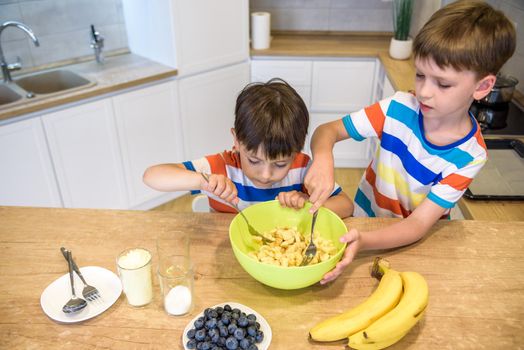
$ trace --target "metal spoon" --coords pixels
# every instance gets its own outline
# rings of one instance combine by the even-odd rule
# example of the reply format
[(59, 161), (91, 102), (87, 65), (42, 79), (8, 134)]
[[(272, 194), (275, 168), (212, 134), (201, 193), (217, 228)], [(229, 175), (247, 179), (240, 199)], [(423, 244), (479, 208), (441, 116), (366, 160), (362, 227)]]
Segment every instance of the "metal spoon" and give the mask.
[(70, 281), (72, 293), (72, 298), (63, 306), (62, 311), (67, 314), (75, 313), (80, 311), (86, 307), (88, 303), (84, 299), (76, 297), (74, 286), (74, 282), (72, 262), (71, 252), (67, 250), (67, 257), (69, 269)]

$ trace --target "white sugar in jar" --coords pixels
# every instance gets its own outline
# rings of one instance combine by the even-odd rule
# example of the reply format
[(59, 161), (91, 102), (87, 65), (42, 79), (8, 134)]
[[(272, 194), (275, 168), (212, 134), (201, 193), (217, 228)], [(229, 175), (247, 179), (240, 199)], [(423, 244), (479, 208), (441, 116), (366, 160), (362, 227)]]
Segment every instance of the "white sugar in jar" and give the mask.
[(152, 282), (151, 263), (152, 255), (148, 250), (141, 248), (131, 248), (124, 251), (118, 256), (117, 261), (118, 270), (124, 293), (125, 293), (129, 304), (137, 307), (149, 304), (152, 300)]
[(164, 304), (164, 308), (167, 314), (175, 316), (182, 316), (191, 312), (193, 307), (193, 283), (194, 281), (193, 266), (189, 258), (184, 256), (173, 256), (164, 256), (158, 270), (158, 275)]

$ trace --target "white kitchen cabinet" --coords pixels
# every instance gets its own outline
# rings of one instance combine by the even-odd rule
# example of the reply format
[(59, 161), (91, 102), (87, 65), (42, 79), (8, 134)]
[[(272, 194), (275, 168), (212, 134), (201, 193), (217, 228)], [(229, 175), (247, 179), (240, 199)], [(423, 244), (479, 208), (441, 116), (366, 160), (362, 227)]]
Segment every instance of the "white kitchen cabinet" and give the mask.
[[(336, 167), (361, 168), (368, 167), (370, 160), (370, 142), (368, 139), (361, 141), (356, 141), (352, 139), (341, 141), (336, 143), (333, 149), (333, 154)], [(310, 113), (310, 123), (307, 141), (306, 145), (307, 153), (311, 154), (310, 149), (310, 143), (313, 132), (319, 125), (335, 120), (340, 119), (341, 115), (337, 113)]]
[(395, 92), (395, 90), (393, 86), (387, 76), (386, 74), (384, 77), (383, 96), (383, 98), (389, 97), (393, 95)]
[[(183, 161), (183, 146), (178, 106), (178, 100), (177, 81), (171, 81), (164, 83), (118, 95), (112, 98), (117, 126), (119, 143), (122, 153), (122, 157), (130, 208), (148, 209), (152, 205), (147, 203), (163, 196), (158, 192), (143, 184), (142, 177), (145, 169), (152, 165), (162, 163), (174, 163)], [(173, 194), (165, 194), (169, 197), (173, 197)]]
[(43, 129), (40, 119), (36, 118), (11, 123), (0, 127), (0, 205), (15, 206), (61, 207), (62, 204)]
[(312, 112), (320, 112), (322, 111), (348, 113), (362, 108), (370, 104), (373, 100), (374, 96), (376, 61), (375, 59), (358, 59), (360, 60), (338, 61), (313, 61), (311, 108)]
[(180, 79), (179, 84), (179, 95), (180, 109), (184, 139), (184, 148), (187, 161), (210, 154), (217, 153), (232, 147), (233, 143), (230, 129), (234, 126), (234, 114), (236, 97), (249, 81), (249, 65), (247, 62), (220, 69)]
[(129, 208), (122, 162), (122, 158), (119, 147), (111, 100), (106, 98), (98, 101), (88, 103), (43, 115), (42, 119), (63, 200), (64, 208), (105, 208), (122, 209)]
[(304, 101), (309, 110), (310, 106), (311, 96), (311, 81), (312, 61), (306, 60), (251, 60), (251, 82), (266, 82), (273, 78), (280, 78), (284, 80), (289, 84), (297, 91)]
[(124, 1), (123, 5), (129, 46), (132, 52), (164, 64), (177, 68), (180, 77), (194, 74), (248, 60), (249, 56), (249, 7), (248, 0), (158, 0), (152, 1), (142, 0)]

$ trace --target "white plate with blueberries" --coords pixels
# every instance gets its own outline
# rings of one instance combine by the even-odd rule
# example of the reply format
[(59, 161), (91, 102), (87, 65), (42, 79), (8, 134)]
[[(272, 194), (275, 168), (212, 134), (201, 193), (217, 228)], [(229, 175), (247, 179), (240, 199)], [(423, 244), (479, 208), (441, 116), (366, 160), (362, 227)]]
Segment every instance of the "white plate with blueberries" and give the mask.
[(267, 350), (271, 341), (272, 335), (271, 329), (267, 321), (258, 313), (252, 309), (242, 304), (233, 302), (225, 302), (207, 308), (188, 323), (184, 330), (182, 338), (184, 349), (189, 350), (195, 349), (210, 350), (220, 349), (231, 350)]

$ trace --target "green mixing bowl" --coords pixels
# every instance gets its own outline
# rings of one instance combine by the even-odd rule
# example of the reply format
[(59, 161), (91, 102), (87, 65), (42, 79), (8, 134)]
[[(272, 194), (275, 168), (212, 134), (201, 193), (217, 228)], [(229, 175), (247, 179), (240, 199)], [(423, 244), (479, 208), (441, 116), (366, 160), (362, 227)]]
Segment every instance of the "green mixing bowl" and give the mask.
[[(245, 221), (240, 214), (236, 215), (229, 226), (229, 235), (234, 254), (241, 266), (254, 278), (262, 283), (275, 288), (290, 290), (309, 286), (321, 280), (324, 274), (332, 269), (341, 258), (347, 244), (340, 243), (338, 239), (348, 231), (344, 223), (333, 211), (322, 207), (319, 212), (314, 230), (323, 237), (331, 240), (338, 249), (336, 254), (329, 260), (308, 266), (298, 267), (282, 267), (259, 262), (249, 256), (247, 252), (259, 249), (259, 244), (253, 241)], [(302, 210), (282, 207), (277, 199), (253, 205), (243, 211), (252, 226), (261, 233), (269, 231), (277, 227), (296, 227), (301, 234), (310, 235), (312, 216), (308, 211), (311, 205), (309, 202)]]

